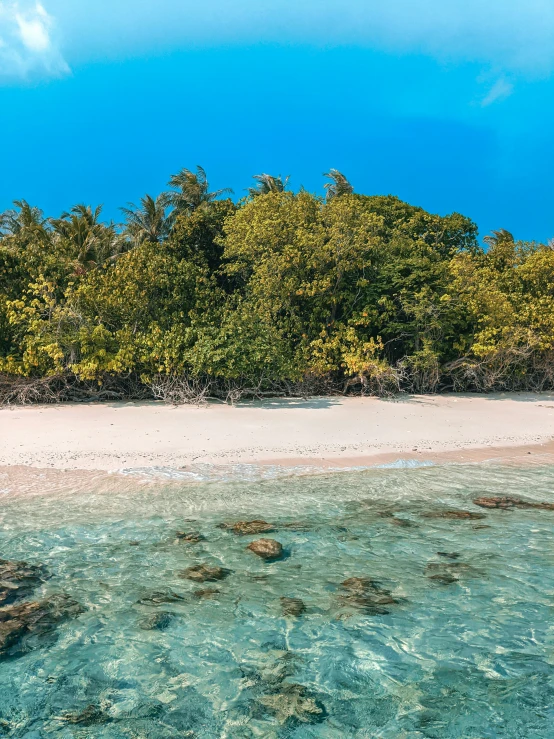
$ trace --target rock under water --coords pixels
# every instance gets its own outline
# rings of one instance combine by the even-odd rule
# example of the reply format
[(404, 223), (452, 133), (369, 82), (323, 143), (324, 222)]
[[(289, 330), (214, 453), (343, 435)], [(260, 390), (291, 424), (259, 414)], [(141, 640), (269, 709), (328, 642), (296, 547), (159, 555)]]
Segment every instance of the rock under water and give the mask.
[(157, 605), (167, 603), (181, 602), (185, 600), (184, 596), (178, 594), (168, 589), (164, 591), (153, 591), (145, 595), (136, 602), (142, 605)]
[(0, 609), (0, 656), (12, 656), (25, 652), (24, 640), (31, 635), (43, 635), (55, 630), (56, 626), (63, 621), (76, 616), (84, 611), (83, 607), (76, 601), (64, 594), (57, 594), (40, 601), (29, 601), (10, 605)]
[(182, 532), (178, 531), (176, 534), (176, 539), (178, 543), (194, 544), (206, 540), (205, 536), (199, 532), (195, 531), (191, 532)]
[(140, 628), (144, 630), (148, 630), (163, 631), (169, 627), (175, 615), (164, 610), (147, 617), (140, 622)]
[(59, 720), (71, 724), (79, 724), (85, 726), (89, 726), (101, 723), (106, 723), (110, 721), (110, 717), (103, 711), (101, 707), (93, 704), (90, 704), (80, 711), (69, 712), (59, 717)]
[(260, 520), (242, 521), (231, 524), (221, 524), (219, 527), (232, 530), (236, 535), (254, 535), (262, 533), (268, 533), (274, 531), (275, 529), (274, 525), (264, 520)]
[(26, 562), (0, 559), (0, 606), (8, 605), (29, 596), (40, 584), (46, 580), (48, 576), (44, 567), (40, 565), (31, 565)]
[(282, 611), (284, 616), (291, 616), (298, 617), (303, 614), (306, 610), (306, 606), (303, 600), (299, 598), (287, 597), (281, 597), (280, 600)]
[(483, 496), (473, 500), (473, 503), (478, 506), (489, 509), (511, 509), (515, 508), (549, 510), (554, 510), (554, 503), (528, 501), (523, 499), (506, 496)]
[(266, 561), (278, 559), (283, 556), (283, 548), (280, 542), (273, 539), (263, 538), (252, 542), (248, 545), (247, 549), (251, 551)]
[(193, 591), (193, 596), (200, 600), (207, 599), (211, 599), (222, 592), (216, 588), (203, 588), (205, 589), (200, 589)]
[(187, 579), (199, 582), (206, 582), (222, 580), (230, 574), (229, 570), (216, 565), (212, 566), (205, 564), (199, 564), (187, 568), (182, 572), (180, 576)]
[(339, 596), (339, 603), (359, 610), (369, 615), (383, 615), (389, 612), (386, 606), (397, 604), (398, 602), (391, 594), (389, 590), (383, 588), (376, 582), (368, 577), (363, 576), (361, 577), (352, 577), (347, 579), (341, 583), (341, 588), (342, 592)]
[(325, 717), (325, 709), (319, 700), (311, 695), (303, 685), (283, 683), (279, 692), (263, 696), (257, 699), (268, 712), (272, 714), (279, 724), (286, 724), (290, 722), (313, 723), (320, 721)]
[(425, 514), (425, 518), (439, 518), (457, 520), (479, 520), (485, 518), (485, 514), (463, 510), (444, 510), (442, 511), (429, 512)]
[(463, 562), (455, 561), (459, 555), (456, 553), (444, 553), (438, 552), (437, 554), (451, 560), (449, 561), (429, 562), (425, 569), (425, 574), (428, 579), (436, 583), (447, 585), (457, 582), (463, 577), (465, 578), (474, 577), (479, 574), (477, 570), (471, 566)]

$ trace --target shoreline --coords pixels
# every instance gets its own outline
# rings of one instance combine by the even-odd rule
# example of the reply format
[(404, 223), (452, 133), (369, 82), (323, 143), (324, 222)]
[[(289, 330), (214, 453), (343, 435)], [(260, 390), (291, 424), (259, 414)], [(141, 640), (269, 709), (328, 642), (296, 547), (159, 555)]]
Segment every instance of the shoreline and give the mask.
[(554, 439), (543, 443), (521, 444), (505, 446), (495, 445), (431, 451), (409, 451), (391, 452), (379, 451), (374, 454), (349, 457), (345, 456), (337, 457), (269, 459), (259, 460), (255, 463), (261, 466), (271, 466), (294, 467), (301, 466), (318, 467), (323, 470), (343, 469), (360, 467), (367, 468), (376, 468), (393, 466), (397, 463), (404, 463), (407, 468), (412, 462), (414, 467), (419, 463), (436, 465), (447, 464), (469, 464), (489, 462), (508, 464), (523, 464), (554, 463)]
[(211, 404), (205, 407), (182, 406), (174, 407), (160, 403), (77, 404), (4, 408), (0, 413), (0, 467), (24, 466), (37, 469), (111, 471), (133, 468), (166, 467), (183, 470), (199, 464), (220, 466), (241, 464), (321, 467), (375, 466), (401, 459), (425, 462), (466, 462), (554, 454), (554, 394), (513, 394), (412, 396), (391, 399), (330, 397), (247, 402), (234, 406)]
[(159, 466), (122, 468), (111, 470), (0, 465), (0, 498), (6, 502), (11, 499), (44, 497), (63, 500), (78, 495), (133, 495), (140, 489), (145, 489), (154, 496), (169, 485), (180, 491), (200, 483), (248, 483), (287, 478), (389, 470), (403, 470), (466, 465), (490, 465), (491, 472), (497, 466), (519, 469), (535, 468), (544, 465), (554, 465), (554, 440), (543, 444), (503, 447), (492, 447), (422, 454), (418, 456), (414, 454), (380, 453), (370, 457), (304, 458), (298, 459), (288, 458), (229, 464), (200, 463), (177, 468)]

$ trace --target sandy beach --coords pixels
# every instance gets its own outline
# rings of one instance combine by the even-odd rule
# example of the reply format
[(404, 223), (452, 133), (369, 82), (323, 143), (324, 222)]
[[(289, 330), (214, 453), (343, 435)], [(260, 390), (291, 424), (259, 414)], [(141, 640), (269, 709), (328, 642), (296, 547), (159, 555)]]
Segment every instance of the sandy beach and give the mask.
[(219, 404), (173, 407), (157, 403), (135, 403), (13, 407), (0, 411), (0, 465), (58, 469), (113, 471), (117, 469), (155, 466), (181, 468), (200, 463), (224, 465), (240, 463), (335, 466), (378, 463), (396, 459), (471, 460), (527, 454), (550, 454), (554, 449), (554, 394), (511, 394), (486, 396), (470, 395), (415, 396), (398, 399), (355, 398), (336, 398), (294, 399), (244, 403), (234, 407)]

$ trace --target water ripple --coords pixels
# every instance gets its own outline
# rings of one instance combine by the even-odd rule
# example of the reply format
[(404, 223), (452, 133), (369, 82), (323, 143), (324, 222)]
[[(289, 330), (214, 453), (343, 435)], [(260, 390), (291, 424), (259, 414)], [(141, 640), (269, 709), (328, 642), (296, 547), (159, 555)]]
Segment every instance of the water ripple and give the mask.
[[(307, 738), (549, 739), (554, 715), (554, 630), (551, 625), (554, 596), (554, 511), (533, 509), (483, 510), (471, 502), (481, 495), (512, 495), (540, 502), (553, 502), (554, 468), (460, 465), (411, 468), (400, 466), (287, 477), (234, 467), (225, 478), (206, 469), (149, 471), (159, 482), (154, 486), (141, 484), (142, 470), (112, 477), (108, 494), (96, 478), (86, 476), (69, 496), (5, 497), (0, 515), (2, 558), (44, 565), (48, 574), (36, 587), (31, 599), (41, 602), (63, 592), (84, 609), (41, 634), (25, 634), (16, 654), (0, 660), (0, 737), (92, 737)], [(287, 556), (267, 563), (246, 548), (259, 535), (279, 540)], [(199, 584), (182, 574), (198, 563), (231, 571), (224, 579)], [(220, 526), (242, 520), (266, 520), (274, 531), (242, 536)], [(485, 518), (454, 516), (462, 510)], [(199, 532), (189, 541), (176, 533)]]

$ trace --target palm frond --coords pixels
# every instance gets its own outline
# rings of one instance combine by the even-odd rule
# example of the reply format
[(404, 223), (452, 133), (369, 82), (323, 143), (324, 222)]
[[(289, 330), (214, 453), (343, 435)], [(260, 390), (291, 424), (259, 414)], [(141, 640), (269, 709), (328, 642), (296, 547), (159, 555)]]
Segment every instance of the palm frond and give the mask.
[(281, 175), (277, 176), (273, 176), (266, 173), (263, 173), (258, 175), (254, 175), (252, 179), (256, 180), (256, 185), (248, 188), (248, 192), (250, 196), (254, 197), (271, 193), (275, 193), (284, 192), (287, 186), (290, 176), (288, 176), (283, 179)]
[(326, 200), (329, 201), (336, 197), (339, 197), (343, 195), (354, 193), (354, 188), (345, 176), (341, 172), (336, 169), (330, 169), (328, 173), (324, 173), (324, 177), (330, 178), (331, 182), (326, 183), (324, 187), (326, 191)]
[(165, 194), (168, 204), (172, 206), (177, 212), (191, 212), (205, 204), (208, 204), (222, 195), (233, 192), (231, 188), (224, 188), (210, 192), (206, 172), (200, 165), (197, 165), (196, 173), (186, 168), (181, 169), (177, 174), (171, 176), (168, 185), (174, 189)]

